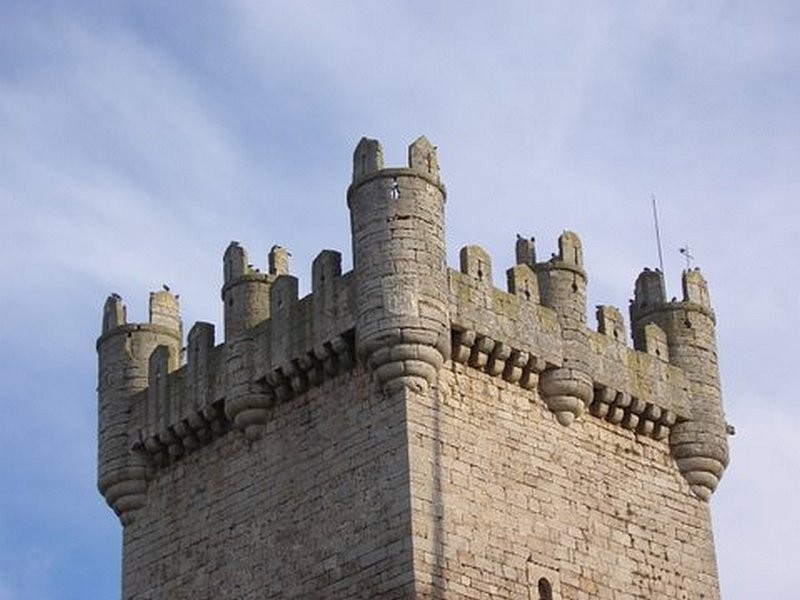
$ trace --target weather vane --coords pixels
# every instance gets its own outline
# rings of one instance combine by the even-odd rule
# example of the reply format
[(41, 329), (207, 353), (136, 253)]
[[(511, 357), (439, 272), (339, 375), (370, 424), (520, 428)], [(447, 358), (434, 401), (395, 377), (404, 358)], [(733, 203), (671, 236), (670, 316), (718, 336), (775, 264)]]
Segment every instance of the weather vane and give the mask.
[(679, 248), (679, 252), (685, 256), (686, 262), (686, 269), (689, 270), (691, 269), (692, 262), (695, 258), (693, 254), (691, 254), (690, 248), (688, 242), (685, 246)]

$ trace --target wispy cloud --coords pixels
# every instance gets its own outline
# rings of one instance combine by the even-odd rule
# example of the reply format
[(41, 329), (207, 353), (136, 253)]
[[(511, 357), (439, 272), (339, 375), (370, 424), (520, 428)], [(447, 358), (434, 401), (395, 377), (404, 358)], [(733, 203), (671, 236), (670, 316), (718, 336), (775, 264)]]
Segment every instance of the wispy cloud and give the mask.
[(0, 600), (19, 600), (33, 598), (44, 600), (49, 600), (55, 597), (52, 588), (52, 569), (54, 561), (51, 551), (41, 547), (19, 547), (13, 554), (6, 552), (4, 548), (0, 548), (0, 558), (4, 567), (4, 571), (0, 571)]
[[(508, 2), (466, 9), (462, 2), (317, 2), (267, 3), (244, 0), (226, 3), (74, 3), (68, 11), (47, 2), (0, 5), (0, 18), (9, 25), (0, 43), (0, 275), (5, 285), (0, 300), (0, 373), (4, 380), (2, 419), (25, 427), (0, 430), (0, 443), (9, 448), (31, 447), (22, 458), (0, 459), (8, 484), (0, 494), (0, 514), (37, 524), (28, 528), (54, 540), (49, 559), (34, 537), (14, 539), (10, 521), (0, 521), (0, 597), (47, 597), (24, 564), (37, 565), (59, 583), (86, 575), (76, 563), (99, 564), (111, 575), (105, 589), (116, 590), (117, 549), (101, 541), (117, 528), (94, 491), (94, 339), (104, 294), (115, 290), (127, 298), (133, 320), (145, 318), (146, 292), (166, 282), (181, 293), (185, 319), (219, 320), (220, 256), (229, 239), (241, 239), (259, 265), (272, 242), (287, 245), (305, 282), (312, 257), (323, 247), (350, 248), (345, 200), (352, 148), (361, 134), (382, 138), (389, 164), (405, 161), (405, 145), (424, 132), (439, 146), (448, 199), (451, 263), (462, 243), (481, 243), (494, 255), (498, 274), (511, 262), (514, 233), (537, 236), (540, 255), (549, 255), (562, 228), (573, 228), (584, 238), (592, 301), (625, 305), (638, 268), (656, 263), (648, 197), (655, 192), (661, 207), (669, 283), (675, 294), (682, 260), (676, 249), (688, 241), (710, 281), (719, 323), (721, 360), (729, 416), (741, 433), (733, 440), (734, 462), (713, 502), (726, 598), (789, 597), (797, 554), (782, 532), (799, 530), (795, 519), (780, 519), (770, 504), (800, 493), (789, 473), (798, 469), (790, 423), (800, 417), (789, 375), (797, 361), (790, 335), (800, 329), (792, 262), (800, 234), (794, 199), (800, 186), (800, 112), (796, 100), (800, 91), (800, 9), (795, 2), (609, 3)], [(45, 520), (49, 499), (59, 493), (69, 507), (90, 494), (95, 503)], [(753, 547), (775, 549), (767, 578), (751, 576)], [(75, 591), (53, 590), (53, 598), (79, 597)]]

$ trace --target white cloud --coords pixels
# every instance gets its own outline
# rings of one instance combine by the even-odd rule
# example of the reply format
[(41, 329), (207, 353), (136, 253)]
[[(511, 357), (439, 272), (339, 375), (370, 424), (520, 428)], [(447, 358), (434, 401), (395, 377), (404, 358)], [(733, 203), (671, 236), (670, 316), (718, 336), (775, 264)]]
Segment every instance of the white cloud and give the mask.
[[(19, 23), (20, 67), (0, 81), (0, 276), (6, 285), (0, 299), (7, 351), (31, 357), (31, 365), (7, 366), (6, 377), (41, 378), (33, 357), (83, 370), (65, 389), (61, 374), (31, 402), (20, 383), (4, 406), (16, 422), (34, 422), (44, 441), (32, 460), (44, 467), (49, 452), (75, 464), (92, 460), (92, 345), (104, 292), (119, 291), (128, 301), (133, 320), (144, 318), (147, 291), (167, 282), (181, 293), (186, 320), (219, 320), (220, 256), (229, 239), (242, 239), (260, 265), (270, 244), (280, 241), (293, 251), (295, 271), (305, 275), (313, 255), (322, 247), (349, 249), (345, 196), (352, 148), (361, 135), (381, 137), (389, 164), (405, 161), (405, 145), (424, 132), (438, 145), (449, 194), (448, 209), (451, 263), (461, 243), (480, 243), (494, 256), (497, 275), (511, 262), (514, 233), (537, 236), (540, 256), (549, 255), (562, 228), (573, 228), (584, 238), (592, 301), (625, 305), (639, 267), (656, 263), (648, 200), (652, 192), (659, 197), (670, 287), (676, 291), (682, 261), (676, 246), (689, 242), (709, 279), (719, 321), (721, 365), (729, 417), (738, 427), (731, 469), (713, 500), (726, 598), (789, 597), (795, 555), (788, 534), (798, 530), (797, 519), (772, 508), (799, 494), (795, 445), (792, 370), (798, 358), (790, 340), (800, 328), (794, 263), (800, 231), (795, 203), (800, 177), (795, 167), (800, 143), (798, 10), (793, 2), (750, 5), (734, 2), (618, 4), (509, 2), (490, 6), (418, 2), (240, 2), (192, 16), (212, 23), (213, 37), (191, 28), (175, 29), (172, 39), (113, 10), (95, 19), (76, 11)], [(17, 580), (0, 579), (0, 599), (11, 595)], [(24, 443), (22, 433), (5, 441)]]

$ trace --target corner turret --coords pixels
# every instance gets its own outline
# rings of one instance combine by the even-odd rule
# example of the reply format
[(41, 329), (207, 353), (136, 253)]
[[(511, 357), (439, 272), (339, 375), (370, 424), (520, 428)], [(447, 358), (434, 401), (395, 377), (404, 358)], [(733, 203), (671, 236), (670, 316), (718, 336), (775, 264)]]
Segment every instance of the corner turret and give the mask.
[(181, 347), (182, 331), (177, 297), (168, 291), (151, 292), (148, 323), (126, 323), (126, 310), (121, 298), (113, 293), (106, 301), (103, 312), (103, 330), (97, 342), (99, 361), (99, 423), (98, 488), (108, 503), (119, 516), (124, 525), (133, 519), (133, 511), (145, 505), (149, 463), (138, 447), (137, 430), (129, 420), (132, 406), (137, 401), (136, 396), (149, 386), (151, 356), (160, 346), (175, 359), (169, 362), (169, 369), (177, 368)]
[[(576, 233), (566, 231), (558, 238), (559, 252), (546, 262), (537, 263), (535, 267), (542, 304), (555, 310), (562, 328), (564, 341), (564, 357), (562, 366), (546, 370), (540, 377), (540, 387), (543, 399), (561, 424), (568, 425), (581, 415), (592, 399), (593, 393), (592, 378), (588, 375), (593, 371), (587, 360), (590, 356), (586, 324), (587, 298), (586, 288), (587, 277), (583, 267), (582, 243)], [(527, 250), (518, 243), (518, 252)]]
[(425, 137), (420, 137), (409, 148), (408, 168), (383, 168), (382, 150), (378, 141), (362, 138), (354, 153), (353, 180), (348, 191), (353, 240), (353, 255), (358, 304), (356, 350), (382, 386), (396, 385), (425, 388), (436, 380), (436, 372), (450, 353), (450, 341), (444, 231), (445, 189), (440, 180), (436, 150)]
[(715, 335), (715, 317), (710, 302), (707, 283), (698, 269), (684, 271), (682, 276), (683, 300), (667, 302), (661, 272), (646, 270), (637, 279), (634, 297), (630, 309), (634, 341), (637, 349), (646, 350), (649, 326), (656, 325), (666, 333), (668, 360), (686, 373), (691, 398), (690, 415), (673, 426), (670, 436), (671, 450), (679, 469), (697, 496), (707, 501), (715, 490), (728, 462), (727, 426), (722, 407)]

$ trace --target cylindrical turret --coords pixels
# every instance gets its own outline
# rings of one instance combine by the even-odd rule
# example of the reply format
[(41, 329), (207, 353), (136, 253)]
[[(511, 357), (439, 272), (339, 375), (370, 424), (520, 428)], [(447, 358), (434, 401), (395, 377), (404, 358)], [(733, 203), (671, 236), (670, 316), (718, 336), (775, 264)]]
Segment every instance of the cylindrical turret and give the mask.
[(248, 329), (269, 318), (269, 291), (271, 279), (267, 274), (253, 268), (248, 262), (248, 258), (246, 250), (236, 242), (231, 242), (224, 254), (224, 282), (221, 293), (224, 306), (224, 335), (226, 341), (232, 339)]
[(111, 295), (105, 302), (102, 333), (97, 343), (99, 362), (99, 421), (98, 488), (125, 525), (132, 519), (131, 511), (144, 506), (146, 499), (146, 488), (148, 464), (144, 456), (134, 449), (136, 428), (130, 423), (131, 405), (136, 394), (147, 388), (150, 356), (158, 346), (167, 346), (170, 357), (169, 371), (176, 369), (179, 363), (182, 333), (177, 297), (166, 291), (150, 293), (149, 323), (128, 325), (122, 300), (118, 295)]
[[(667, 304), (665, 283), (663, 273), (659, 270), (652, 270), (646, 267), (635, 280), (634, 297), (629, 307), (633, 343), (635, 349), (644, 352), (649, 352), (645, 330), (645, 326), (654, 322), (662, 331), (664, 318), (661, 318), (661, 312)], [(662, 357), (667, 360), (667, 356)]]
[(354, 269), (357, 285), (358, 310), (356, 332), (356, 350), (384, 387), (391, 382), (423, 388), (435, 381), (437, 371), (450, 352), (450, 345), (444, 225), (445, 189), (441, 181), (435, 148), (422, 136), (409, 147), (409, 164), (407, 168), (384, 168), (380, 144), (376, 140), (362, 139), (354, 153), (353, 181), (348, 191), (348, 203), (351, 213)]
[(548, 261), (535, 265), (542, 304), (555, 310), (562, 328), (564, 343), (564, 358), (562, 367), (547, 370), (540, 376), (540, 387), (543, 399), (562, 425), (568, 425), (581, 414), (592, 399), (593, 389), (592, 381), (588, 373), (593, 372), (587, 358), (593, 354), (589, 350), (586, 323), (587, 296), (586, 291), (587, 278), (583, 266), (582, 242), (574, 232), (565, 231), (559, 238), (559, 253)]
[(683, 301), (666, 302), (660, 273), (646, 270), (637, 278), (635, 296), (631, 306), (631, 319), (635, 342), (643, 339), (645, 325), (655, 322), (667, 335), (669, 362), (682, 369), (687, 376), (691, 395), (691, 414), (671, 428), (670, 445), (678, 467), (698, 497), (708, 499), (715, 489), (728, 462), (727, 426), (722, 407), (715, 335), (715, 317), (710, 303), (707, 285), (699, 270), (688, 270), (683, 273)]
[(231, 242), (224, 255), (224, 280), (222, 295), (224, 305), (226, 384), (225, 412), (229, 419), (251, 439), (257, 437), (266, 418), (266, 410), (273, 401), (265, 388), (257, 386), (252, 382), (252, 363), (254, 352), (254, 327), (271, 317), (271, 289), (278, 276), (288, 274), (288, 253), (281, 246), (273, 246), (268, 257), (268, 273), (263, 273), (249, 265), (246, 251), (236, 242)]

